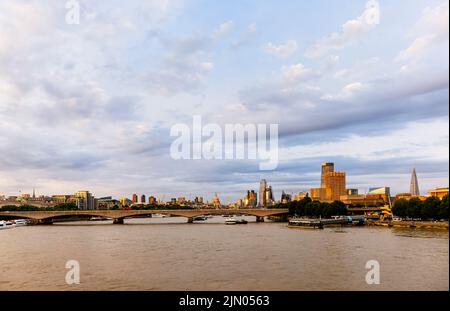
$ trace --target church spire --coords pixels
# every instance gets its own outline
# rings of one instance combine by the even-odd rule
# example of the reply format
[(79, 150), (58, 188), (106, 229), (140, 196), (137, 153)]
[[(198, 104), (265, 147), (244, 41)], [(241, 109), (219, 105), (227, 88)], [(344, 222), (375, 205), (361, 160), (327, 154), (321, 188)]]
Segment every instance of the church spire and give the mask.
[(412, 196), (420, 196), (420, 192), (419, 189), (417, 176), (416, 171), (416, 170), (414, 167), (411, 177), (410, 188), (410, 192)]

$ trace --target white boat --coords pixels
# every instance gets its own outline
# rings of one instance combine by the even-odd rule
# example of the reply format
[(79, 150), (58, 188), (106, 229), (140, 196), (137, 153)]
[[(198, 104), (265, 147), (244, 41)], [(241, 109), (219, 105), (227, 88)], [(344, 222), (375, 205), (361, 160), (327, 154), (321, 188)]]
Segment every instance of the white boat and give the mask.
[(237, 224), (237, 220), (235, 218), (229, 217), (231, 218), (227, 218), (225, 221), (225, 224), (228, 225), (233, 225)]
[(162, 214), (152, 214), (152, 218), (164, 218), (171, 217), (170, 215)]
[(233, 217), (232, 217), (225, 219), (225, 224), (230, 225), (242, 224), (246, 224), (248, 223), (247, 220), (243, 219), (237, 219)]
[(15, 224), (13, 222), (9, 221), (0, 221), (0, 230), (3, 229), (9, 229), (15, 227)]
[(28, 224), (28, 223), (26, 219), (18, 219), (13, 221), (16, 227), (17, 226), (24, 226)]

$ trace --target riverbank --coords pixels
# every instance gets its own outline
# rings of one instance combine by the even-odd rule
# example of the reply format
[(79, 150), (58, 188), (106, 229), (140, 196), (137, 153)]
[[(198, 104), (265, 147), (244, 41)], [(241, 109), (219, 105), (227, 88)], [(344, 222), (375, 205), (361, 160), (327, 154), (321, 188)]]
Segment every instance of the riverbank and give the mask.
[(449, 228), (449, 222), (447, 221), (442, 222), (436, 221), (393, 221), (389, 222), (377, 221), (368, 221), (365, 223), (369, 226), (381, 226), (385, 227), (404, 228), (412, 228), (429, 229), (433, 229), (448, 230)]

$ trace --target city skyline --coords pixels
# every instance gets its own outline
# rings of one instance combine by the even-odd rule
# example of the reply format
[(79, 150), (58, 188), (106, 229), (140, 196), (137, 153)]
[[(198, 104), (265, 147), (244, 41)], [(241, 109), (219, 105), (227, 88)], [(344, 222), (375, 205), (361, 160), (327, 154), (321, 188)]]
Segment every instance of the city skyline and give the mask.
[[(321, 166), (320, 181), (319, 180), (320, 188), (314, 187), (292, 191), (287, 191), (284, 189), (278, 189), (278, 191), (273, 191), (272, 186), (264, 179), (259, 180), (259, 190), (246, 190), (247, 194), (239, 196), (219, 202), (220, 199), (217, 191), (210, 197), (201, 193), (182, 193), (174, 194), (166, 193), (160, 194), (147, 191), (137, 192), (116, 196), (109, 194), (95, 197), (99, 199), (110, 197), (118, 201), (127, 200), (132, 204), (148, 204), (176, 202), (181, 198), (183, 201), (204, 204), (203, 203), (228, 205), (235, 204), (240, 201), (244, 208), (249, 206), (260, 207), (268, 206), (279, 202), (283, 203), (283, 197), (287, 195), (290, 199), (306, 194), (314, 200), (325, 201), (341, 200), (344, 196), (347, 201), (349, 195), (354, 195), (379, 194), (387, 192), (390, 195), (400, 195), (409, 194), (413, 196), (423, 196), (426, 192), (420, 192), (416, 168), (414, 167), (410, 175), (411, 178), (409, 191), (392, 192), (390, 185), (380, 186), (373, 186), (369, 188), (359, 188), (349, 187), (346, 181), (346, 172), (340, 171), (335, 171), (335, 162), (322, 162)], [(8, 195), (0, 192), (0, 197), (36, 198), (47, 197), (70, 196), (68, 193), (75, 193), (75, 197), (83, 197), (87, 195), (96, 195), (90, 190), (81, 190), (70, 192), (65, 194), (57, 193), (36, 195), (36, 188), (33, 188), (32, 194), (20, 191), (16, 193)], [(448, 189), (448, 185), (443, 188), (442, 185), (425, 190), (429, 196), (431, 191), (439, 189)], [(147, 196), (151, 202), (146, 201)], [(279, 193), (279, 196), (272, 193)], [(243, 189), (241, 192), (246, 193)]]
[[(89, 188), (98, 197), (113, 195), (119, 197), (137, 192), (149, 195), (170, 194), (175, 197), (191, 194), (211, 198), (217, 192), (223, 202), (232, 202), (249, 189), (259, 189), (258, 181), (265, 178), (273, 188), (274, 196), (279, 199), (282, 190), (293, 194), (320, 186), (320, 172), (317, 168), (323, 160), (339, 163), (339, 169), (346, 172), (348, 188), (368, 189), (388, 185), (394, 193), (408, 191), (412, 167), (417, 169), (422, 192), (449, 184), (448, 37), (448, 1), (409, 0), (407, 11), (404, 4), (379, 1), (379, 13), (367, 5), (367, 1), (349, 0), (337, 3), (319, 1), (312, 3), (292, 1), (281, 6), (276, 1), (212, 4), (207, 1), (168, 1), (90, 2), (81, 0), (80, 25), (68, 25), (65, 20), (66, 10), (63, 4), (52, 1), (0, 2), (0, 116), (0, 193), (11, 194), (35, 190), (40, 193), (70, 193)], [(260, 172), (257, 160), (225, 160), (177, 161), (170, 157), (170, 127), (177, 123), (189, 123), (193, 114), (202, 116), (205, 123), (279, 124), (279, 166), (272, 172)], [(380, 20), (369, 19), (377, 12)]]

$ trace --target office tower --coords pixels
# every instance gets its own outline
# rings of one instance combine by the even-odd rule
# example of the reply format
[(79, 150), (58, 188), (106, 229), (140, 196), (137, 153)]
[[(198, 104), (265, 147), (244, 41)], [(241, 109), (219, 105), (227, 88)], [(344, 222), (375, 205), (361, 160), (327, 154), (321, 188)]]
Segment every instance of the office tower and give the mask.
[(217, 194), (216, 192), (213, 198), (213, 206), (216, 208), (220, 207), (221, 203), (220, 205), (220, 201)]
[(346, 176), (345, 172), (329, 172), (325, 174), (324, 179), (324, 183), (325, 187), (323, 188), (327, 189), (327, 199), (332, 201), (336, 200), (340, 200), (340, 196), (342, 195), (346, 195)]
[(412, 196), (420, 196), (419, 186), (418, 185), (418, 181), (416, 173), (416, 169), (414, 167), (411, 177), (410, 188), (410, 192)]
[(292, 195), (288, 194), (283, 191), (282, 192), (281, 199), (281, 203), (288, 203), (292, 201)]
[(95, 203), (95, 199), (89, 191), (78, 191), (73, 195), (73, 199), (74, 199), (76, 204), (77, 204), (78, 209), (83, 210), (91, 210), (96, 209)]
[(132, 197), (132, 202), (133, 204), (137, 204), (138, 202), (138, 195), (137, 194), (133, 194)]
[(266, 188), (266, 194), (265, 192), (266, 196), (265, 194), (266, 203), (265, 206), (272, 205), (274, 203), (274, 199), (272, 189), (272, 187), (270, 186)]
[(246, 195), (244, 199), (244, 207), (249, 208), (255, 208), (257, 205), (257, 193), (253, 190), (248, 190)]
[(143, 195), (141, 195), (141, 203), (144, 204), (146, 203), (146, 197), (143, 193)]
[(238, 199), (236, 202), (236, 206), (238, 209), (243, 207), (244, 202), (243, 201), (242, 199)]
[(197, 196), (196, 198), (195, 196), (194, 203), (199, 204), (203, 204), (203, 197), (199, 196), (201, 197)]
[(267, 183), (265, 179), (261, 179), (260, 183), (259, 194), (259, 206), (262, 207), (266, 206), (267, 203), (266, 198)]
[(325, 181), (325, 176), (327, 173), (331, 173), (334, 172), (334, 163), (328, 162), (324, 162), (322, 163), (321, 176), (321, 188), (326, 188)]
[(150, 196), (149, 199), (149, 204), (152, 205), (156, 205), (157, 203), (157, 201), (155, 197), (154, 196)]

